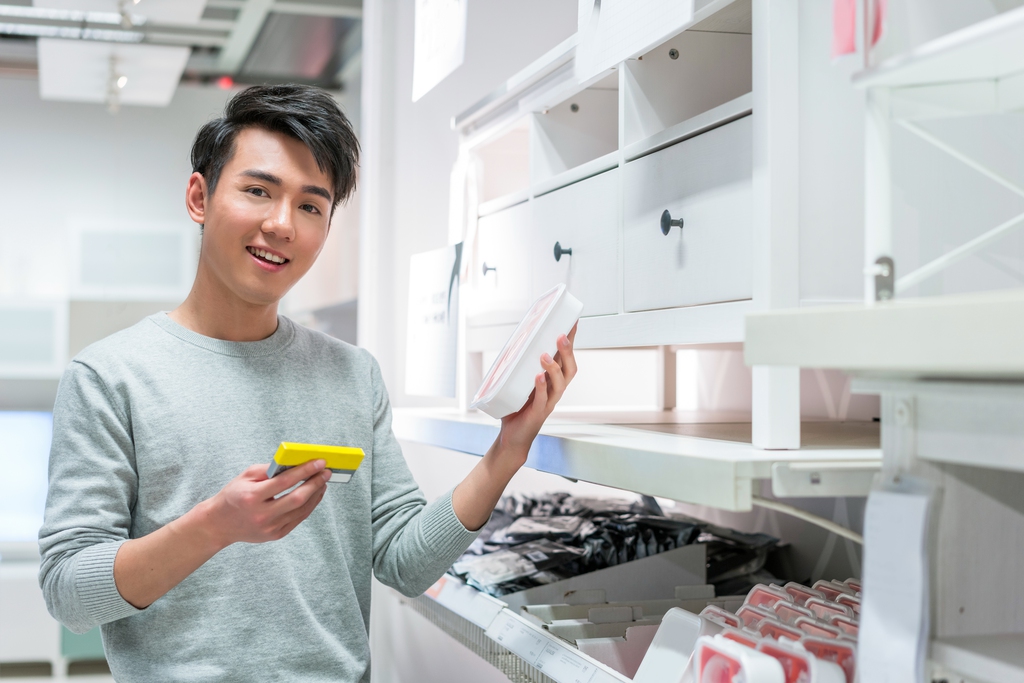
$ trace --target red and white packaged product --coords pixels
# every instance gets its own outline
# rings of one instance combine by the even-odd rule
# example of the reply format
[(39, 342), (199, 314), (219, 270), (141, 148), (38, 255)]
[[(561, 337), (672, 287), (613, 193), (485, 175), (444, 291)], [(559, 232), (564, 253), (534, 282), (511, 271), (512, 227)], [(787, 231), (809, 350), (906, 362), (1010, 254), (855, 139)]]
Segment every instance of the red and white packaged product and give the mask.
[(855, 593), (860, 593), (862, 590), (862, 584), (860, 580), (851, 578), (844, 581), (845, 584), (855, 591)]
[(842, 631), (836, 627), (815, 619), (811, 618), (802, 617), (795, 622), (794, 626), (805, 634), (814, 637), (826, 639), (834, 639), (842, 637)]
[(846, 678), (846, 683), (854, 683), (856, 676), (856, 645), (846, 640), (825, 640), (807, 637), (801, 640), (802, 646), (820, 660), (832, 662), (838, 665), (844, 673)]
[(700, 616), (725, 626), (740, 628), (743, 624), (742, 620), (735, 614), (715, 605), (708, 605), (700, 612)]
[(861, 608), (861, 599), (858, 597), (850, 595), (841, 595), (836, 600), (837, 604), (840, 604), (848, 606), (852, 609), (855, 615), (859, 616)]
[(761, 638), (759, 634), (736, 628), (727, 628), (723, 629), (721, 633), (722, 637), (742, 644), (755, 649)]
[(776, 619), (770, 618), (762, 621), (757, 627), (758, 632), (764, 637), (778, 639), (788, 639), (795, 642), (803, 638), (805, 634), (797, 628), (787, 625)]
[(840, 630), (845, 635), (854, 639), (858, 638), (859, 632), (859, 622), (848, 617), (833, 615), (829, 620), (830, 625)]
[(785, 676), (785, 683), (847, 683), (845, 673), (838, 664), (825, 660), (819, 659), (811, 653), (805, 650), (800, 644), (769, 640), (763, 640), (758, 645), (758, 651), (769, 655), (778, 660), (782, 666)]
[(784, 589), (792, 598), (793, 602), (801, 606), (805, 606), (806, 601), (812, 598), (825, 599), (825, 594), (794, 582), (785, 584)]
[(751, 605), (756, 607), (769, 608), (780, 602), (791, 602), (793, 598), (783, 589), (778, 589), (762, 584), (757, 584), (748, 593), (743, 604)]
[(779, 602), (772, 608), (781, 622), (788, 624), (794, 624), (796, 620), (802, 617), (814, 618), (814, 614), (809, 610), (790, 602)]
[(815, 616), (821, 620), (826, 621), (830, 615), (838, 615), (853, 618), (854, 616), (853, 610), (848, 606), (824, 600), (816, 599), (807, 600), (805, 607), (813, 612)]
[(774, 612), (766, 609), (749, 605), (743, 605), (737, 610), (736, 614), (742, 621), (744, 627), (755, 629), (764, 619), (775, 618)]
[(815, 582), (812, 588), (817, 591), (823, 593), (828, 600), (835, 601), (842, 594), (852, 595), (856, 592), (845, 584), (841, 584), (830, 581), (820, 580)]
[(710, 638), (704, 636), (698, 640), (694, 654), (696, 683), (786, 683), (785, 673), (780, 662), (771, 656), (718, 635)]

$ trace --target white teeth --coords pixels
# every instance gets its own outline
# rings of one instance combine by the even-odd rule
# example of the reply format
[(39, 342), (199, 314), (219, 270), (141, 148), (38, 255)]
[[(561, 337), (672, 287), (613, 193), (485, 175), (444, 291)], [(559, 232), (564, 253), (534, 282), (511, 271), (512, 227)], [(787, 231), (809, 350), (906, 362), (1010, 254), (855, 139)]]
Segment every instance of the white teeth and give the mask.
[(281, 264), (285, 263), (286, 259), (261, 249), (247, 247), (247, 250), (251, 253), (263, 259), (277, 264)]

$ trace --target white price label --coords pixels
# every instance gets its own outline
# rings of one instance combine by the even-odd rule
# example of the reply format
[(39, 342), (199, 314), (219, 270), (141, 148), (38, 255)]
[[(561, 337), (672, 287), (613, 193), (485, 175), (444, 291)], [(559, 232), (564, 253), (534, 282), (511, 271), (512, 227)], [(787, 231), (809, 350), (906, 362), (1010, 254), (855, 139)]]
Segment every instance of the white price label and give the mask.
[(544, 649), (545, 638), (540, 634), (508, 614), (502, 614), (495, 620), (487, 631), (488, 636), (533, 666)]
[(609, 673), (577, 650), (542, 631), (518, 619), (507, 611), (503, 611), (494, 620), (485, 634), (558, 683), (622, 683), (626, 680)]
[(558, 644), (549, 642), (544, 649), (534, 666), (543, 672), (549, 677), (561, 683), (591, 683), (597, 668), (591, 663), (584, 660), (578, 653)]

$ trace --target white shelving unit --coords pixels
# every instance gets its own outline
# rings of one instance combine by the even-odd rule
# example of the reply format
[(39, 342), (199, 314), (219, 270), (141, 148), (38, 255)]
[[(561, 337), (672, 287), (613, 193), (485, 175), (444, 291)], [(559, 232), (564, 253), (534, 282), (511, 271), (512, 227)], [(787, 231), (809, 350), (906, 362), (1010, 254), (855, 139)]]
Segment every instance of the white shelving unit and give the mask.
[[(854, 390), (882, 396), (882, 467), (885, 478), (913, 477), (929, 482), (937, 491), (928, 553), (931, 629), (930, 663), (934, 679), (993, 682), (1024, 681), (1024, 660), (1021, 656), (1024, 601), (1016, 587), (1024, 562), (1024, 508), (1017, 503), (1024, 480), (1024, 429), (1019, 418), (1024, 410), (1024, 290), (912, 299), (887, 300), (1011, 231), (1024, 221), (1022, 215), (984, 233), (913, 272), (895, 278), (876, 260), (892, 256), (891, 190), (889, 134), (893, 125), (900, 125), (1003, 187), (1024, 195), (1014, 183), (916, 126), (917, 119), (1009, 111), (1024, 103), (1024, 9), (1016, 9), (944, 37), (860, 74), (854, 82), (868, 91), (865, 162), (867, 167), (865, 304), (785, 311), (757, 312), (747, 316), (745, 352), (747, 363), (841, 369), (855, 374)], [(870, 533), (865, 539), (868, 555), (874, 546)]]
[[(460, 389), (463, 407), (480, 381), (483, 353), (498, 350), (534, 297), (561, 280), (586, 306), (576, 341), (579, 349), (741, 343), (746, 313), (798, 305), (801, 298), (829, 298), (821, 283), (802, 280), (800, 245), (798, 199), (801, 181), (793, 149), (799, 144), (798, 4), (791, 0), (716, 0), (695, 2), (693, 14), (670, 35), (635, 45), (608, 69), (588, 72), (589, 35), (585, 30), (556, 47), (451, 121), (461, 141), (454, 182), (450, 240), (465, 242), (466, 278), (462, 283), (465, 334)], [(752, 444), (763, 449), (800, 448), (799, 374), (797, 368), (757, 367), (753, 373)], [(660, 217), (665, 210), (684, 224), (663, 234)], [(552, 252), (556, 242), (573, 252), (557, 261)]]

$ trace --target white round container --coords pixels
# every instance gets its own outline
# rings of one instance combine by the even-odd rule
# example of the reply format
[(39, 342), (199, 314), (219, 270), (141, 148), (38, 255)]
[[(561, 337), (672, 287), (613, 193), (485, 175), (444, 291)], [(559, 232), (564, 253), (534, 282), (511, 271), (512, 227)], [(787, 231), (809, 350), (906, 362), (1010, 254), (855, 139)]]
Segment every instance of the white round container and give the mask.
[(559, 284), (536, 300), (504, 346), (486, 375), (470, 406), (499, 419), (518, 411), (526, 404), (534, 387), (534, 377), (543, 369), (540, 364), (540, 356), (545, 352), (554, 357), (557, 350), (557, 338), (569, 332), (579, 318), (583, 308), (582, 303), (568, 292), (564, 284)]

